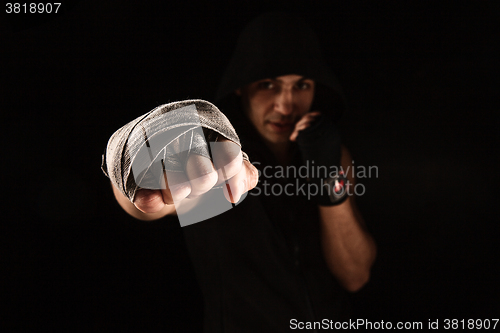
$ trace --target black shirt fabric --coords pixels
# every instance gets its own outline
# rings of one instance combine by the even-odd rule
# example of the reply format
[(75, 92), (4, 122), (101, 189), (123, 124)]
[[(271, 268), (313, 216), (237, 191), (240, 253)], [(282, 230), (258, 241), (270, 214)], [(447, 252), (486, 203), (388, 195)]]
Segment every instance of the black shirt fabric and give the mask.
[[(327, 268), (321, 246), (318, 206), (296, 188), (307, 180), (293, 177), (275, 177), (272, 171), (270, 177), (260, 176), (258, 188), (254, 189), (234, 208), (208, 220), (184, 227), (186, 241), (205, 301), (204, 333), (218, 332), (288, 332), (293, 319), (300, 321), (342, 320), (348, 318), (347, 295)], [(343, 96), (337, 81), (324, 62), (316, 36), (303, 20), (293, 15), (281, 13), (269, 13), (256, 18), (242, 33), (231, 61), (219, 87), (215, 103), (227, 116), (235, 128), (244, 149), (256, 167), (262, 171), (266, 165), (275, 170), (278, 165), (272, 154), (241, 110), (239, 98), (234, 94), (234, 90), (257, 80), (291, 74), (301, 75), (316, 80), (314, 107), (325, 112), (334, 112), (338, 117), (345, 108)], [(265, 195), (261, 185), (268, 183), (268, 193), (275, 183), (275, 190), (283, 189), (288, 183), (296, 195)], [(294, 158), (292, 164), (298, 167), (301, 159), (296, 147), (292, 146)]]
[[(317, 205), (302, 195), (265, 195), (261, 187), (261, 194), (255, 188), (235, 208), (208, 220), (184, 227), (185, 237), (205, 301), (204, 318), (204, 332), (288, 332), (293, 319), (299, 321), (346, 320), (349, 308), (345, 293), (326, 266), (320, 243), (320, 228)], [(296, 188), (296, 179), (266, 177), (262, 175), (259, 182), (267, 181), (270, 189), (275, 184), (280, 184), (282, 189), (287, 183)], [(271, 165), (264, 158), (262, 165)]]

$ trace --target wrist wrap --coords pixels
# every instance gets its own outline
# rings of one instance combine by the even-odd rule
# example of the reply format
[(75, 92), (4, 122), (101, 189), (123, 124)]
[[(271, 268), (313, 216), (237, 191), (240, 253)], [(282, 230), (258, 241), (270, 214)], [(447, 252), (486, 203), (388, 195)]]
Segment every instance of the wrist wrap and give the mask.
[(347, 199), (347, 179), (341, 169), (341, 142), (339, 133), (335, 126), (331, 115), (322, 113), (307, 129), (299, 131), (297, 138), (298, 146), (302, 156), (302, 160), (309, 169), (314, 168), (314, 170), (310, 170), (309, 177), (310, 182), (318, 186), (318, 194), (314, 197), (319, 205), (330, 206), (339, 204)]

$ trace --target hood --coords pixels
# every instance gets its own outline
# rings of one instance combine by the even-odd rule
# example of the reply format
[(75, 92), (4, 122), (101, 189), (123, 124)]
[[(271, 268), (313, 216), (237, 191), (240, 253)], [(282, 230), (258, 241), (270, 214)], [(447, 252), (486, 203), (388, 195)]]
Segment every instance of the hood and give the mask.
[[(216, 94), (215, 102), (223, 106), (227, 100), (234, 99), (235, 90), (258, 80), (292, 74), (300, 75), (315, 80), (316, 84), (315, 100), (312, 108), (325, 112), (331, 110), (337, 119), (346, 108), (345, 99), (337, 80), (326, 64), (316, 35), (303, 19), (293, 14), (280, 12), (270, 12), (262, 15), (253, 20), (242, 32), (238, 39), (234, 53), (221, 81)], [(232, 110), (222, 107), (224, 113)]]

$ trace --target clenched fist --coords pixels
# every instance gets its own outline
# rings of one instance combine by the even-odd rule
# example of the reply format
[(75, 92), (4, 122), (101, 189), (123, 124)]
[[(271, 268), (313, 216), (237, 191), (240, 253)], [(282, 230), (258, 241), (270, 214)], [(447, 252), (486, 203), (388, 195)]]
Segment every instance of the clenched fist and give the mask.
[(109, 140), (102, 168), (110, 178), (118, 201), (125, 210), (135, 217), (146, 220), (155, 219), (174, 212), (174, 207), (187, 206), (196, 202), (205, 194), (213, 189), (222, 189), (223, 194), (228, 202), (235, 203), (239, 201), (243, 194), (255, 187), (258, 181), (258, 172), (241, 150), (239, 140), (232, 126), (227, 119), (213, 104), (200, 100), (189, 100), (163, 105), (138, 118), (116, 131)]
[(213, 160), (204, 156), (193, 154), (187, 158), (185, 172), (176, 172), (164, 171), (163, 182), (167, 184), (161, 189), (154, 190), (148, 189), (138, 189), (133, 202), (138, 209), (145, 213), (155, 213), (163, 209), (165, 205), (172, 205), (180, 202), (186, 198), (190, 199), (195, 198), (209, 191), (213, 188), (222, 186), (226, 199), (232, 203), (237, 203), (242, 195), (256, 186), (258, 181), (258, 171), (248, 160), (244, 160), (239, 146), (224, 138), (221, 142), (211, 143)]

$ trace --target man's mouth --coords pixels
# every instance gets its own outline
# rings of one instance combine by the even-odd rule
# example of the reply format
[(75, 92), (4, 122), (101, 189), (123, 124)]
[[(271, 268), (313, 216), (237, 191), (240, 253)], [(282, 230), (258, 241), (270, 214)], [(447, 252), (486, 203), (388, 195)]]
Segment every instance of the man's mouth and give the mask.
[(273, 131), (280, 133), (285, 132), (287, 132), (293, 129), (294, 124), (293, 122), (285, 121), (270, 121), (268, 122)]

